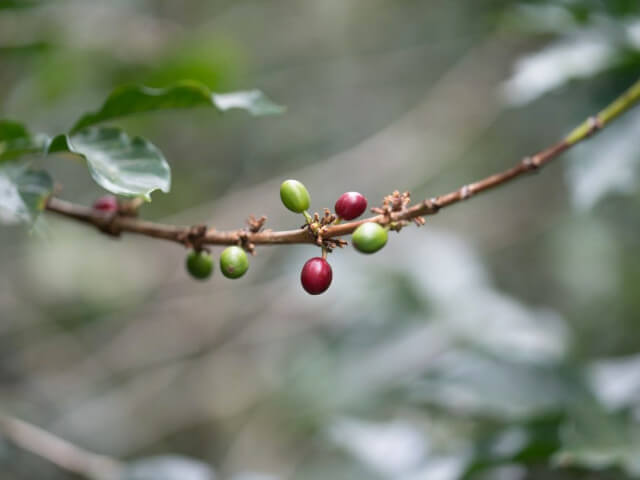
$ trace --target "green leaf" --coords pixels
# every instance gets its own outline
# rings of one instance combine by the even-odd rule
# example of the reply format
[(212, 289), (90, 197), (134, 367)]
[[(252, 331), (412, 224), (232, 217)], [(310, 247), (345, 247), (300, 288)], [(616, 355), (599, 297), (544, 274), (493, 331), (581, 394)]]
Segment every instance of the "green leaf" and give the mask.
[(246, 110), (254, 116), (270, 115), (283, 113), (286, 108), (272, 102), (261, 90), (249, 90), (247, 91), (240, 91), (221, 94), (212, 94), (213, 102), (218, 109), (224, 111), (236, 108)]
[(38, 6), (40, 2), (32, 0), (0, 0), (0, 10), (5, 9), (9, 9), (26, 8)]
[(170, 192), (170, 167), (159, 149), (145, 139), (138, 137), (132, 139), (120, 129), (111, 127), (97, 127), (83, 130), (73, 135), (58, 135), (50, 143), (46, 153), (68, 152), (81, 156), (86, 160), (92, 178), (105, 189), (115, 194), (130, 196), (142, 196), (149, 201), (151, 192), (158, 190)]
[(129, 115), (167, 109), (175, 109), (190, 108), (202, 106), (212, 106), (223, 112), (234, 108), (243, 109), (256, 116), (282, 113), (284, 108), (274, 103), (258, 90), (243, 91), (221, 94), (211, 92), (209, 88), (202, 83), (191, 81), (184, 81), (169, 87), (159, 89), (136, 85), (119, 87), (112, 92), (98, 111), (86, 114), (78, 120), (70, 131), (74, 132), (98, 123)]
[(46, 135), (31, 135), (23, 124), (10, 120), (0, 120), (0, 162), (25, 154), (43, 152), (49, 139)]
[(17, 138), (26, 137), (30, 136), (29, 132), (23, 124), (10, 120), (2, 119), (0, 122), (0, 141), (12, 140)]
[(33, 223), (44, 206), (47, 198), (51, 193), (53, 188), (53, 181), (47, 172), (30, 170), (25, 164), (18, 165), (11, 163), (0, 167), (0, 223)]
[(0, 45), (0, 54), (5, 55), (26, 55), (46, 52), (52, 48), (51, 44), (44, 41), (35, 41), (30, 43), (17, 44), (13, 45)]
[(554, 456), (552, 460), (556, 466), (567, 467), (581, 467), (593, 470), (599, 470), (615, 467), (620, 468), (635, 478), (640, 476), (640, 424), (628, 413), (612, 413), (603, 411), (598, 407), (594, 405), (581, 404), (571, 411), (571, 419), (562, 430), (562, 448)]
[(505, 421), (522, 420), (560, 410), (582, 398), (583, 390), (578, 380), (561, 369), (559, 365), (536, 365), (519, 361), (507, 361), (487, 352), (466, 350), (452, 350), (431, 363), (428, 371), (421, 378), (411, 381), (408, 385), (408, 395), (412, 402), (439, 407), (455, 414), (464, 414)]

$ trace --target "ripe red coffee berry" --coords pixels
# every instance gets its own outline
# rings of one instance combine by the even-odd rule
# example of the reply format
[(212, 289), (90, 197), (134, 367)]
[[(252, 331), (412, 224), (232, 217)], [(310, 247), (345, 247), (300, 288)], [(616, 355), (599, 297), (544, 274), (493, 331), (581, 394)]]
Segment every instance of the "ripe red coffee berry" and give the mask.
[(312, 295), (317, 295), (326, 291), (330, 286), (332, 279), (332, 271), (331, 267), (327, 261), (320, 257), (315, 257), (308, 260), (303, 266), (301, 274), (301, 283), (306, 292)]
[(366, 197), (357, 192), (347, 192), (340, 196), (335, 205), (335, 213), (341, 218), (345, 220), (351, 220), (358, 217), (366, 210), (367, 204)]
[(107, 213), (114, 213), (118, 211), (118, 201), (116, 197), (111, 195), (107, 195), (97, 199), (94, 203), (93, 206), (94, 209)]

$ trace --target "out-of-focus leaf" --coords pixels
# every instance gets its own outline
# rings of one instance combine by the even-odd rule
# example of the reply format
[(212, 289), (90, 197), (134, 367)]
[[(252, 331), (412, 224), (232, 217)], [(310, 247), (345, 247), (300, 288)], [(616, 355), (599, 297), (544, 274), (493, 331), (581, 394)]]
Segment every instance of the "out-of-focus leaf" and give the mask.
[(638, 175), (640, 171), (640, 151), (637, 140), (640, 133), (640, 111), (636, 110), (631, 112), (617, 124), (608, 135), (603, 135), (595, 138), (587, 145), (579, 145), (570, 154), (567, 172), (567, 178), (573, 204), (577, 208), (586, 210), (592, 207), (608, 195), (612, 193), (632, 194), (636, 192)]
[(261, 473), (253, 472), (244, 472), (234, 475), (230, 480), (279, 480), (280, 477), (273, 475)]
[(501, 90), (502, 96), (507, 104), (513, 106), (522, 106), (559, 87), (571, 80), (581, 78), (587, 78), (613, 65), (616, 50), (606, 37), (595, 35), (585, 35), (559, 41), (534, 54), (529, 55), (518, 60), (514, 75), (504, 83)]
[(585, 392), (577, 382), (560, 373), (557, 368), (502, 360), (489, 355), (465, 351), (452, 351), (436, 359), (423, 377), (408, 383), (408, 399), (413, 402), (438, 406), (451, 412), (492, 417), (503, 420), (525, 419), (529, 417), (559, 410), (579, 399)]
[(285, 108), (271, 101), (261, 90), (253, 90), (241, 91), (218, 94), (212, 94), (213, 101), (216, 107), (222, 111), (233, 109), (243, 109), (255, 116), (278, 114), (285, 112)]
[(10, 120), (2, 119), (4, 120), (0, 120), (0, 141), (5, 141), (23, 137), (29, 136), (29, 132), (23, 124)]
[(216, 476), (212, 468), (205, 463), (184, 457), (168, 455), (169, 456), (161, 456), (138, 460), (126, 466), (122, 475), (122, 480), (215, 480)]
[(0, 168), (0, 223), (33, 223), (44, 206), (44, 202), (53, 189), (53, 182), (51, 178), (46, 172), (30, 170), (24, 165), (8, 164)]
[(577, 466), (595, 470), (618, 467), (634, 477), (640, 476), (640, 426), (631, 418), (606, 414), (597, 407), (582, 406), (571, 412), (572, 420), (564, 426), (561, 433), (562, 445), (561, 450), (553, 456), (553, 461), (557, 466), (568, 467)]
[(170, 167), (159, 149), (145, 139), (138, 137), (132, 139), (120, 129), (111, 127), (88, 128), (73, 135), (59, 135), (53, 139), (47, 149), (48, 153), (69, 152), (76, 154), (86, 159), (91, 176), (100, 186), (115, 194), (130, 196), (142, 196), (149, 200), (151, 192), (160, 190), (166, 193), (170, 190)]
[(587, 371), (592, 389), (602, 404), (612, 410), (628, 407), (632, 408), (640, 405), (640, 355), (637, 354), (629, 357), (601, 360), (593, 363)]
[(25, 154), (43, 152), (48, 139), (45, 135), (31, 135), (23, 124), (10, 120), (0, 120), (0, 162)]
[(41, 2), (34, 0), (0, 0), (0, 10), (5, 9), (26, 8), (31, 7), (38, 6)]
[(477, 474), (498, 465), (507, 465), (515, 462), (526, 465), (547, 463), (549, 459), (560, 447), (560, 439), (559, 430), (565, 418), (561, 413), (536, 417), (526, 421), (508, 425), (496, 431), (491, 432), (488, 436), (482, 435), (475, 439), (473, 452), (466, 470), (461, 479), (475, 479)]
[(530, 4), (518, 2), (504, 12), (502, 23), (509, 28), (527, 32), (544, 33), (563, 33), (571, 29), (575, 29), (577, 22), (568, 10), (562, 6), (553, 4)]
[(348, 451), (361, 462), (384, 477), (394, 477), (417, 468), (424, 459), (427, 449), (427, 442), (417, 427), (407, 422), (397, 421), (385, 423), (375, 423), (349, 418), (344, 418), (337, 421), (331, 426), (329, 433), (334, 443)]
[(258, 90), (242, 91), (223, 94), (213, 93), (208, 87), (201, 83), (192, 81), (184, 81), (166, 88), (152, 88), (138, 85), (124, 86), (113, 91), (98, 111), (86, 114), (78, 120), (71, 130), (73, 132), (98, 123), (129, 115), (167, 109), (175, 109), (211, 106), (223, 111), (235, 108), (243, 109), (255, 116), (282, 113), (284, 108), (274, 103), (262, 92)]
[(32, 43), (19, 44), (15, 45), (0, 45), (0, 54), (5, 55), (24, 55), (44, 52), (52, 48), (52, 44), (42, 41), (37, 41)]

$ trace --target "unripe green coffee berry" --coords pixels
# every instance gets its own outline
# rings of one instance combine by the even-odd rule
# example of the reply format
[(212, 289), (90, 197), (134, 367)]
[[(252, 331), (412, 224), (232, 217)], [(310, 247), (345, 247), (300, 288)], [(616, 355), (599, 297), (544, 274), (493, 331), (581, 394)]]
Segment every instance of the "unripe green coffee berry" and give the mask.
[(305, 186), (299, 181), (290, 179), (283, 182), (280, 188), (280, 196), (282, 201), (286, 208), (296, 213), (301, 213), (308, 209), (310, 205), (310, 196)]
[(213, 270), (213, 258), (209, 253), (202, 251), (198, 252), (196, 251), (191, 251), (186, 258), (186, 267), (191, 276), (197, 279), (203, 280), (209, 277)]
[(222, 253), (220, 259), (220, 268), (222, 273), (225, 277), (234, 279), (240, 277), (245, 274), (249, 267), (249, 263), (247, 255), (243, 249), (237, 246), (232, 246), (225, 249)]
[(354, 232), (352, 236), (352, 241), (355, 248), (362, 253), (371, 254), (383, 248), (387, 242), (388, 237), (388, 233), (386, 229), (377, 223), (373, 222), (368, 222), (359, 226)]

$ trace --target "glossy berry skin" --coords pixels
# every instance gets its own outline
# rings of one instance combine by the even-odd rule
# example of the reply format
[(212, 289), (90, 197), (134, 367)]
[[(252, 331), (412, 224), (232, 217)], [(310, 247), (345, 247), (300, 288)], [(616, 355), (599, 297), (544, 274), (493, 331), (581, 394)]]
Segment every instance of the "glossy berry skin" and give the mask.
[(360, 216), (366, 210), (367, 204), (366, 198), (361, 194), (357, 192), (347, 192), (340, 196), (336, 203), (334, 208), (337, 215), (344, 220), (351, 220)]
[(320, 257), (315, 257), (308, 260), (304, 265), (301, 272), (301, 282), (303, 287), (306, 292), (312, 295), (317, 295), (326, 291), (330, 286), (332, 279), (332, 271), (331, 267), (327, 261)]
[(213, 258), (209, 253), (202, 251), (200, 252), (192, 251), (187, 255), (186, 262), (186, 267), (191, 276), (197, 279), (203, 280), (208, 278), (211, 274), (213, 270)]
[(383, 248), (387, 242), (388, 236), (387, 230), (375, 222), (368, 222), (359, 226), (354, 232), (352, 236), (352, 241), (355, 248), (362, 253), (371, 254)]
[(300, 181), (290, 179), (282, 182), (280, 189), (280, 197), (286, 208), (296, 213), (301, 213), (308, 209), (310, 205), (310, 196), (305, 186)]
[(97, 199), (93, 205), (93, 209), (107, 213), (113, 213), (117, 212), (119, 207), (118, 205), (118, 201), (116, 197), (111, 195), (107, 195)]
[(249, 261), (246, 252), (241, 248), (237, 246), (232, 246), (225, 249), (222, 253), (220, 259), (220, 268), (223, 275), (228, 278), (234, 279), (243, 276), (249, 268)]

